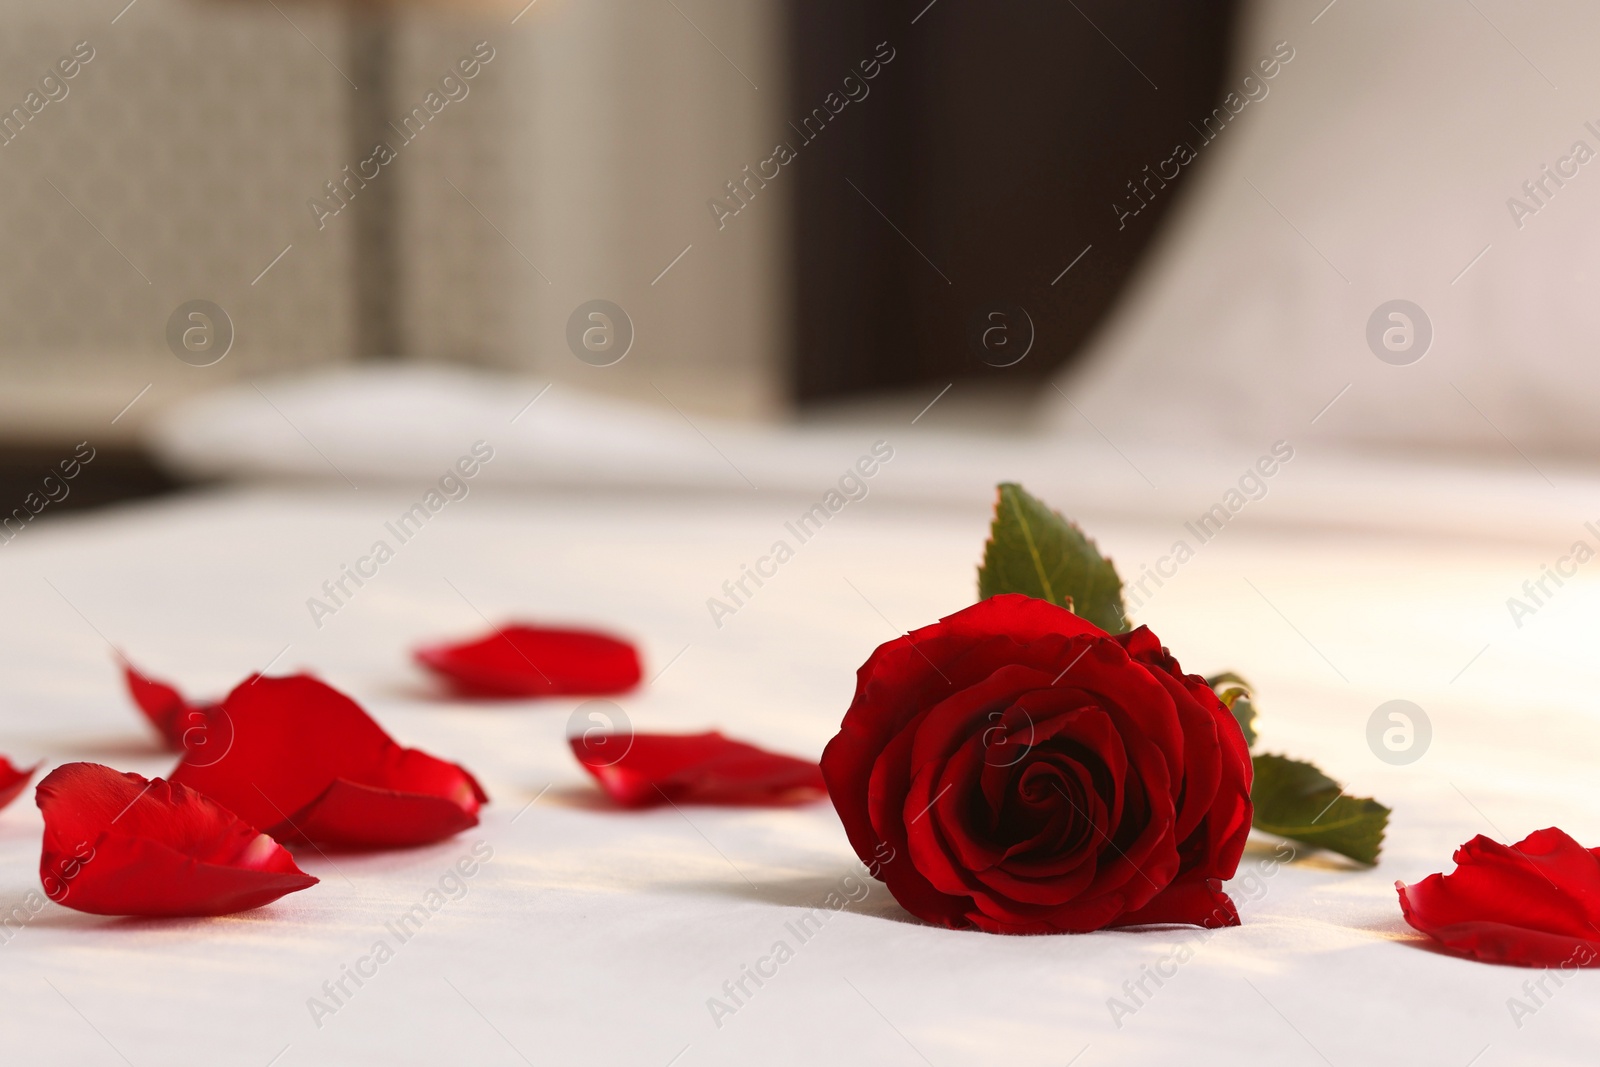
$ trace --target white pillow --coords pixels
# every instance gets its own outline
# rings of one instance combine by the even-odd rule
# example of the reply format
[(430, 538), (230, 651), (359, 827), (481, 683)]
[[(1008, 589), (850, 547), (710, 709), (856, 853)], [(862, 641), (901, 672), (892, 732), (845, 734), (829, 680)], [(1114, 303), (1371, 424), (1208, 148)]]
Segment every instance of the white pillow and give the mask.
[[(1473, 450), (1522, 462), (1517, 452), (1580, 456), (1600, 448), (1600, 370), (1593, 357), (1600, 312), (1600, 81), (1589, 50), (1600, 35), (1600, 7), (1577, 0), (1514, 7), (1499, 0), (1334, 0), (1263, 0), (1248, 12), (1229, 89), (1246, 96), (1245, 73), (1283, 41), (1294, 55), (1212, 143), (1201, 148), (1170, 231), (1080, 368), (1060, 383), (1077, 407), (1056, 401), (1052, 425), (1090, 434), (1085, 417), (1124, 446), (1141, 442), (1321, 440), (1364, 446)], [(1396, 298), (1416, 303), (1432, 323), (1431, 347), (1409, 366), (1381, 361), (1367, 342), (1369, 317)], [(1569, 174), (1559, 187), (1544, 173), (1565, 158)], [(1580, 140), (1596, 157), (1581, 165), (1570, 156)], [(1530, 199), (1522, 183), (1541, 181), (1548, 192)]]

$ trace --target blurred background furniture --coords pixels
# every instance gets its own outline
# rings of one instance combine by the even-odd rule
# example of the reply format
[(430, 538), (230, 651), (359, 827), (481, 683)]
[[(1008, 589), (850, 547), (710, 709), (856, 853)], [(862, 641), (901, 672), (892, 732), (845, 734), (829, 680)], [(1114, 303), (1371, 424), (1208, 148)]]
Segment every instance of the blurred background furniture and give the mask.
[[(0, 422), (6, 442), (44, 444), (90, 437), (108, 447), (131, 446), (148, 420), (180, 398), (227, 382), (379, 356), (510, 367), (658, 400), (645, 375), (625, 365), (605, 376), (575, 360), (562, 339), (566, 316), (582, 301), (603, 295), (625, 304), (641, 328), (635, 355), (659, 390), (688, 407), (765, 412), (778, 404), (771, 236), (782, 228), (779, 210), (753, 221), (716, 256), (690, 254), (654, 288), (650, 282), (694, 239), (730, 153), (716, 145), (749, 140), (763, 101), (781, 97), (781, 80), (764, 96), (737, 97), (722, 72), (750, 91), (669, 3), (646, 12), (618, 5), (534, 6), (513, 25), (506, 12), (397, 10), (380, 34), (333, 5), (142, 0), (120, 12), (87, 12), (31, 1), (8, 7), (2, 45), (17, 99), (79, 40), (95, 51), (61, 102), (51, 102), (0, 156), (5, 230), (12, 253), (0, 267)], [(482, 40), (495, 52), (467, 97), (436, 117), (381, 180), (367, 183), (346, 213), (319, 226), (307, 203), (357, 162), (353, 75), (388, 74), (372, 96), (398, 101), (395, 122)], [(167, 349), (166, 320), (179, 305), (198, 297), (225, 308), (236, 332), (232, 351), (214, 366), (191, 367)], [(761, 66), (771, 24), (756, 17), (761, 6), (724, 3), (697, 14), (723, 28), (722, 44)], [(705, 122), (662, 123), (662, 113), (705, 116)]]
[[(138, 446), (144, 426), (184, 398), (230, 382), (253, 381), (270, 404), (276, 375), (363, 360), (442, 362), (514, 372), (685, 412), (760, 419), (898, 388), (930, 395), (952, 379), (997, 378), (1015, 397), (1072, 354), (1113, 302), (1171, 198), (1117, 237), (1109, 199), (1215, 92), (1225, 65), (1232, 2), (1014, 3), (980, 13), (958, 5), (702, 0), (499, 3), (323, 3), (306, 0), (146, 0), (104, 11), (22, 0), (1, 14), (0, 49), (16, 100), (80, 40), (94, 57), (0, 154), (0, 222), (12, 253), (0, 267), (0, 468), (27, 482), (38, 450), (90, 438), (130, 470), (129, 492), (165, 483)], [(598, 297), (621, 304), (637, 332), (628, 360), (599, 369), (573, 358), (564, 335), (573, 308)], [(972, 351), (968, 326), (994, 300), (1028, 307), (1039, 338), (1025, 363), (999, 373)], [(233, 325), (233, 346), (219, 363), (194, 367), (169, 351), (168, 317), (196, 298), (220, 305)], [(413, 142), (401, 144), (393, 127), (481, 40), (495, 57)], [(883, 42), (895, 57), (813, 147), (796, 130)], [(722, 228), (710, 207), (784, 139), (801, 155)], [(400, 156), (331, 219), (310, 210), (386, 137)]]
[[(1028, 394), (1071, 360), (1114, 303), (1188, 182), (1163, 180), (1151, 171), (1219, 100), (1232, 52), (1235, 0), (1048, 3), (859, 3), (848, 0), (789, 0), (792, 116), (808, 116), (881, 41), (895, 54), (859, 106), (848, 105), (794, 166), (793, 301), (792, 398), (802, 403), (953, 381)], [(1005, 323), (1013, 349), (1033, 333), (1033, 348), (1020, 363), (974, 348), (990, 310), (1021, 308), (1030, 320)], [(1150, 205), (1121, 220), (1111, 205), (1136, 205), (1135, 187)]]

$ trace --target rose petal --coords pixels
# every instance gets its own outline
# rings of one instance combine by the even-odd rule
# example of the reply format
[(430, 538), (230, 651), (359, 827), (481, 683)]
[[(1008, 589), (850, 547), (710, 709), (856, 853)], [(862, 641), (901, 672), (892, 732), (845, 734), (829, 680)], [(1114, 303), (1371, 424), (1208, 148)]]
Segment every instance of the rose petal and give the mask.
[(216, 703), (196, 704), (190, 702), (173, 686), (147, 677), (123, 660), (125, 683), (135, 703), (173, 751), (184, 751), (187, 743), (195, 741), (195, 731), (204, 732), (210, 718), (219, 709)]
[(316, 800), (296, 814), (291, 828), (292, 838), (351, 849), (401, 847), (445, 839), (477, 824), (478, 819), (464, 806), (446, 798), (383, 789), (337, 779)]
[(842, 799), (836, 792), (841, 781), (848, 782), (852, 764), (860, 755), (842, 741), (844, 731), (825, 749), (822, 764), (824, 777), (851, 844), (871, 872), (884, 882), (900, 905), (920, 918), (955, 928), (970, 927), (971, 897), (942, 892), (916, 864), (911, 854), (907, 823), (893, 814), (897, 802), (908, 795), (912, 785), (909, 755), (916, 731), (907, 728), (890, 739), (889, 744), (876, 761), (868, 764), (871, 777), (861, 791)]
[(325, 792), (295, 815), (295, 837), (348, 848), (403, 847), (422, 841), (441, 840), (477, 824), (477, 812), (488, 799), (475, 779), (458, 767), (417, 750), (389, 747), (371, 785), (336, 779)]
[(26, 769), (17, 768), (8, 758), (0, 756), (0, 809), (4, 809), (21, 794), (40, 765), (38, 764)]
[(182, 719), (190, 707), (178, 690), (171, 686), (146, 677), (129, 664), (124, 664), (125, 680), (130, 696), (173, 751), (181, 750)]
[(188, 701), (175, 687), (146, 677), (124, 660), (123, 664), (126, 683), (131, 696), (172, 751), (193, 753), (199, 758), (218, 758), (231, 744), (231, 727), (219, 703), (211, 702), (198, 704)]
[(1125, 926), (1164, 924), (1193, 925), (1213, 929), (1240, 925), (1239, 915), (1233, 901), (1223, 889), (1220, 879), (1202, 877), (1197, 872), (1180, 876), (1142, 907), (1119, 916), (1112, 925), (1120, 927)]
[(279, 837), (349, 847), (404, 847), (438, 841), (476, 823), (478, 810), (488, 800), (477, 781), (462, 767), (398, 745), (353, 700), (315, 679), (304, 675), (284, 678), (255, 678), (234, 689), (221, 708), (232, 729), (231, 746), (222, 756), (189, 752), (174, 772), (171, 780), (192, 786)]
[(612, 695), (632, 690), (641, 678), (640, 660), (633, 645), (604, 633), (509, 624), (484, 637), (463, 643), (423, 647), (413, 654), (418, 662), (447, 679), (458, 692), (468, 696), (505, 698), (564, 695)]
[(46, 820), (39, 872), (48, 897), (65, 906), (93, 914), (143, 916), (212, 916), (253, 909), (318, 882), (300, 870), (286, 849), (210, 799), (179, 784), (122, 773), (96, 764), (74, 763), (57, 768), (38, 785), (35, 798)]
[(1485, 961), (1534, 966), (1578, 967), (1600, 965), (1600, 857), (1555, 827), (1533, 833), (1516, 845), (1506, 846), (1479, 835), (1455, 851), (1456, 870), (1449, 874), (1432, 874), (1414, 884), (1395, 883), (1405, 921), (1447, 948)]
[[(708, 804), (777, 805), (819, 799), (826, 790), (818, 764), (761, 749), (714, 732), (693, 735), (638, 734), (606, 737), (604, 748), (581, 737), (571, 737), (572, 752), (615, 802), (628, 807), (645, 807), (670, 801)], [(622, 755), (617, 755), (618, 742), (629, 742)]]
[[(1168, 688), (1183, 727), (1186, 750), (1177, 830), (1184, 870), (1201, 879), (1225, 880), (1233, 877), (1254, 817), (1250, 796), (1253, 773), (1248, 746), (1236, 719), (1203, 677), (1185, 674), (1177, 661), (1146, 626), (1116, 637), (1134, 660), (1145, 666), (1156, 680)], [(1224, 774), (1224, 769), (1242, 769), (1243, 774)]]

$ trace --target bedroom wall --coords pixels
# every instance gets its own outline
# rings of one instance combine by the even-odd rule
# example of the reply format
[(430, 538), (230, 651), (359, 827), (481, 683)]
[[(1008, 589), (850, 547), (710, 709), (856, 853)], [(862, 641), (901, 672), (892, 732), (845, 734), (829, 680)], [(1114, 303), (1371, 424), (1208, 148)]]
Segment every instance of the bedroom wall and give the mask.
[[(341, 76), (272, 8), (234, 5), (223, 11), (160, 0), (143, 0), (117, 17), (121, 4), (50, 4), (28, 0), (0, 11), (0, 109), (24, 108), (28, 121), (12, 118), (10, 138), (0, 148), (0, 373), (0, 434), (12, 441), (95, 435), (98, 440), (125, 439), (153, 408), (206, 382), (340, 359), (349, 342), (348, 233), (331, 232), (314, 241), (302, 225), (303, 199), (332, 170), (341, 148)], [(165, 342), (167, 319), (178, 305), (199, 297), (224, 305), (237, 328), (229, 357), (203, 372), (176, 359)], [(295, 13), (302, 30), (336, 52), (337, 22), (309, 9)], [(59, 90), (40, 83), (79, 44), (89, 60)], [(251, 282), (291, 242), (295, 249), (256, 285)], [(122, 418), (112, 421), (148, 385), (150, 390)]]
[[(64, 5), (22, 0), (0, 13), (0, 111), (24, 108), (9, 142), (0, 139), (0, 235), (0, 439), (16, 444), (92, 436), (108, 443), (131, 442), (153, 413), (191, 392), (243, 377), (269, 384), (282, 371), (351, 360), (356, 344), (357, 218), (372, 194), (347, 179), (368, 154), (352, 142), (349, 27), (336, 5), (155, 0)], [(783, 75), (769, 5), (703, 0), (654, 5), (542, 1), (513, 22), (505, 9), (462, 15), (406, 12), (395, 29), (389, 105), (399, 118), (481, 41), (494, 52), (463, 98), (451, 101), (373, 180), (390, 184), (399, 210), (395, 357), (514, 368), (612, 394), (671, 397), (681, 408), (750, 416), (779, 408), (781, 193), (737, 235), (719, 235), (705, 202), (767, 136)], [(566, 344), (567, 319), (580, 304), (600, 296), (622, 305), (634, 323), (636, 343), (623, 363), (601, 369), (579, 360)], [(221, 306), (232, 325), (232, 348), (210, 367), (204, 353), (175, 357), (167, 330), (178, 307), (199, 298)], [(38, 83), (80, 44), (88, 58), (60, 89)], [(310, 202), (336, 205), (328, 181), (350, 190), (351, 210), (318, 213)]]

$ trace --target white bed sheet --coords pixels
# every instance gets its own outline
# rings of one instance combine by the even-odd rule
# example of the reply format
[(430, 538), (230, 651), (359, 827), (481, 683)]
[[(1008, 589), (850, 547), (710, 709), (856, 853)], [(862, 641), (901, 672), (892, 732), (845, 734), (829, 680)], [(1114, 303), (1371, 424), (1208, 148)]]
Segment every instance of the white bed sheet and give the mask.
[[(704, 601), (779, 536), (797, 501), (765, 495), (536, 495), (481, 490), (448, 508), (318, 631), (304, 602), (417, 494), (345, 487), (226, 492), (46, 522), (1, 549), (0, 750), (20, 759), (92, 759), (152, 776), (171, 767), (121, 692), (108, 644), (198, 695), (218, 693), (252, 670), (309, 668), (359, 698), (399, 739), (472, 767), (493, 797), (480, 828), (432, 848), (367, 856), (298, 856), (322, 884), (252, 914), (205, 921), (106, 920), (51, 906), (0, 945), (0, 1004), (6, 1063), (206, 1065), (606, 1063), (645, 1065), (871, 1063), (1093, 1065), (1114, 1063), (1589, 1064), (1600, 975), (1578, 974), (1518, 1027), (1506, 1007), (1535, 972), (1471, 963), (1428, 950), (1400, 919), (1392, 883), (1448, 868), (1452, 848), (1478, 832), (1514, 838), (1552, 823), (1600, 844), (1595, 655), (1600, 584), (1584, 571), (1518, 630), (1503, 603), (1554, 554), (1542, 542), (1374, 535), (1239, 522), (1205, 547), (1140, 613), (1193, 671), (1237, 668), (1258, 683), (1263, 747), (1307, 758), (1396, 810), (1381, 865), (1365, 872), (1317, 858), (1272, 870), (1270, 845), (1251, 846), (1244, 867), (1274, 871), (1238, 894), (1245, 925), (1203, 939), (1179, 929), (1017, 939), (919, 926), (878, 885), (803, 945), (787, 929), (858, 867), (828, 803), (787, 810), (608, 811), (562, 742), (573, 699), (489, 707), (437, 699), (406, 657), (412, 644), (514, 616), (606, 625), (638, 639), (654, 682), (622, 703), (639, 729), (715, 728), (798, 755), (818, 755), (850, 699), (854, 669), (877, 643), (971, 602), (988, 501), (941, 508), (875, 497), (850, 506), (719, 630)], [(333, 1015), (316, 1022), (308, 1005), (481, 840), (494, 851), (479, 873)], [(1412, 767), (1388, 767), (1366, 750), (1364, 724), (1379, 702), (1402, 697), (1422, 705), (1434, 724), (1433, 748)], [(35, 891), (40, 819), (26, 797), (0, 815), (0, 903)], [(1152, 560), (1171, 542), (1173, 523), (1089, 517), (1090, 527), (1121, 561)], [(706, 1002), (783, 939), (795, 955), (719, 1027)], [(1114, 1023), (1107, 1001), (1188, 940), (1195, 952), (1137, 1013)]]

